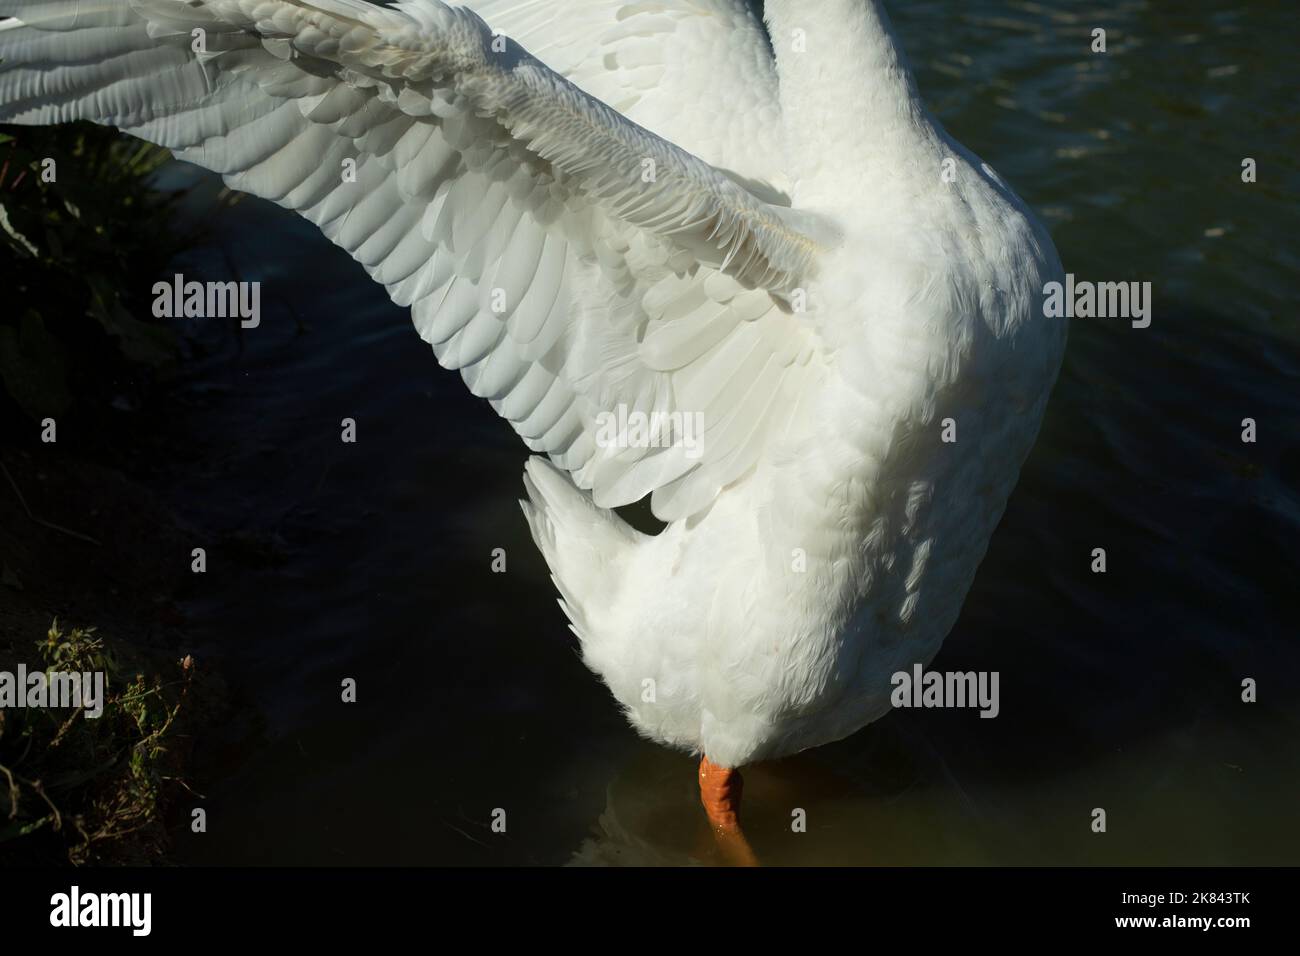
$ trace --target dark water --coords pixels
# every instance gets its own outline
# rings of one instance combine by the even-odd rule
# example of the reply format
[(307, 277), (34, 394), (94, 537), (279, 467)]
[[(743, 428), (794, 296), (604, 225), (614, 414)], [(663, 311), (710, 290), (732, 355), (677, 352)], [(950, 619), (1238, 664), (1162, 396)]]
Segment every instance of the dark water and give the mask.
[[(1299, 191), (1294, 4), (932, 2), (894, 4), (893, 16), (930, 104), (953, 133), (1006, 177), (1049, 223), (1068, 271), (1088, 280), (1153, 282), (1154, 319), (1146, 330), (1113, 320), (1078, 320), (1044, 430), (959, 621), (934, 667), (1000, 671), (1002, 716), (982, 721), (971, 711), (899, 711), (844, 742), (747, 772), (746, 813), (754, 849), (766, 863), (1300, 863), (1300, 648), (1294, 624), (1300, 502), (1296, 212)], [(638, 739), (580, 660), (516, 504), (525, 450), (509, 429), (436, 363), (401, 311), (352, 262), (296, 217), (251, 199), (215, 217), (217, 241), (177, 264), (191, 277), (261, 279), (264, 319), (238, 352), (229, 333), (206, 330), (214, 352), (198, 364), (180, 399), (205, 451), (165, 492), (179, 511), (221, 532), (189, 613), (268, 716), (268, 737), (235, 774), (206, 788), (210, 832), (182, 839), (181, 858), (202, 863), (420, 863), (713, 862), (689, 759)], [(191, 215), (209, 218), (216, 185), (206, 178), (187, 204)], [(1088, 52), (1092, 27), (1108, 29), (1108, 54)], [(359, 443), (339, 442), (340, 418), (357, 419)], [(357, 679), (359, 703), (340, 703), (340, 680)], [(1107, 574), (1089, 572), (1093, 547), (1108, 551)], [(1241, 183), (1242, 158), (1258, 160), (1259, 182)], [(1259, 442), (1241, 443), (1242, 418), (1258, 420)], [(1258, 680), (1259, 702), (1241, 703), (1240, 682)], [(490, 573), (491, 552), (506, 548), (508, 573)], [(1095, 807), (1107, 809), (1108, 833), (1089, 831)], [(794, 808), (807, 811), (808, 833), (789, 831)], [(493, 809), (507, 811), (507, 833), (489, 831)]]

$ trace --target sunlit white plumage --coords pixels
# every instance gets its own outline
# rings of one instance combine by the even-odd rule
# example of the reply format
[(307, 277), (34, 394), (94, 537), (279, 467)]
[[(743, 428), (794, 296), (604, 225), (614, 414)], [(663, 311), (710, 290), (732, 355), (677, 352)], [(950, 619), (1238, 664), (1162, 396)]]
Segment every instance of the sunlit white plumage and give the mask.
[[(0, 121), (38, 124), (85, 118), (120, 127), (224, 175), (230, 185), (299, 211), (355, 257), (404, 306), (444, 367), (457, 369), (539, 455), (527, 464), (525, 511), (588, 661), (644, 734), (731, 767), (841, 738), (886, 711), (891, 673), (931, 659), (953, 623), (1037, 429), (1064, 348), (1064, 322), (1042, 317), (1038, 295), (1061, 270), (1048, 235), (994, 173), (948, 137), (924, 109), (875, 0), (767, 0), (772, 46), (742, 0), (480, 0), (461, 6), (410, 0), (391, 8), (343, 0), (0, 0), (0, 13), (20, 18), (0, 33)], [(636, 445), (601, 441), (602, 413), (699, 413), (705, 429), (698, 457), (683, 441)], [(639, 534), (608, 509), (649, 496), (666, 529), (656, 537)]]

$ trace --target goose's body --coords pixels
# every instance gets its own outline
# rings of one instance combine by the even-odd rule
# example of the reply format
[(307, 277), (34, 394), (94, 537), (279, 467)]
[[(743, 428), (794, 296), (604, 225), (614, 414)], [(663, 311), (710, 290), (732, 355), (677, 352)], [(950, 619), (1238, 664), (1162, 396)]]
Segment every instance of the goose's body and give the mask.
[[(151, 139), (311, 218), (412, 309), (420, 334), (542, 454), (528, 462), (526, 512), (589, 662), (645, 735), (730, 768), (842, 738), (888, 709), (891, 673), (931, 660), (955, 619), (1039, 425), (1064, 347), (1064, 321), (1043, 317), (1039, 296), (1061, 269), (1047, 233), (994, 173), (949, 138), (926, 112), (875, 0), (767, 0), (774, 55), (742, 0), (476, 0), (467, 6), (519, 45), (500, 43), (469, 10), (415, 0), (395, 10), (333, 0), (0, 0), (25, 26), (0, 32), (0, 120), (38, 123), (90, 117)], [(680, 439), (664, 447), (602, 441), (602, 417), (622, 411), (701, 415), (705, 430), (699, 454)], [(656, 537), (638, 534), (609, 509), (649, 495), (666, 528)], [(192, 52), (191, 29), (205, 29), (206, 52)], [(338, 167), (352, 159), (357, 181), (339, 182)]]

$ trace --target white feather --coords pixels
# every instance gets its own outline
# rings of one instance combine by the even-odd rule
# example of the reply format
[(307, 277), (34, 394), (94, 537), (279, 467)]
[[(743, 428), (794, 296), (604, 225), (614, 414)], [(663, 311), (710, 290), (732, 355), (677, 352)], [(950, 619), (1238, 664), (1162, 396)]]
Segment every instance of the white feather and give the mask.
[[(1063, 351), (1064, 323), (1043, 318), (1036, 297), (1061, 268), (1046, 233), (1014, 195), (928, 116), (876, 0), (767, 0), (772, 47), (742, 0), (482, 0), (459, 6), (412, 0), (385, 8), (356, 0), (0, 0), (0, 76), (0, 121), (43, 124), (83, 118), (117, 126), (223, 175), (229, 184), (298, 211), (357, 259), (411, 313), (420, 336), (552, 464), (529, 461), (525, 512), (590, 663), (644, 734), (731, 766), (837, 739), (886, 711), (892, 671), (932, 657), (954, 620), (1035, 433)], [(609, 441), (608, 416), (663, 415), (667, 445)], [(647, 496), (668, 527), (655, 538), (637, 534), (608, 509)], [(947, 418), (958, 428), (955, 444), (940, 439)]]

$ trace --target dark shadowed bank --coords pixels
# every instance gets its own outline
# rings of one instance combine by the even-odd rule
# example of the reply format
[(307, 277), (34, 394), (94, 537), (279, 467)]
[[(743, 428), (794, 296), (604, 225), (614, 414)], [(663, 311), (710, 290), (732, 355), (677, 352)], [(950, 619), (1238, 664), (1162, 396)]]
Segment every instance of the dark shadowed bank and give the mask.
[(80, 125), (50, 129), (0, 128), (0, 265), (4, 293), (0, 313), (0, 673), (43, 670), (106, 675), (102, 717), (48, 707), (6, 707), (0, 711), (0, 863), (158, 862), (166, 860), (171, 837), (209, 759), (221, 759), (219, 740), (248, 731), (232, 718), (231, 695), (207, 661), (189, 653), (189, 624), (180, 609), (189, 573), (187, 531), (147, 485), (185, 446), (183, 424), (166, 398), (168, 383), (183, 354), (177, 330), (152, 320), (146, 297), (152, 280), (190, 238), (173, 229), (174, 196), (151, 189), (148, 180), (169, 154), (104, 129)]

